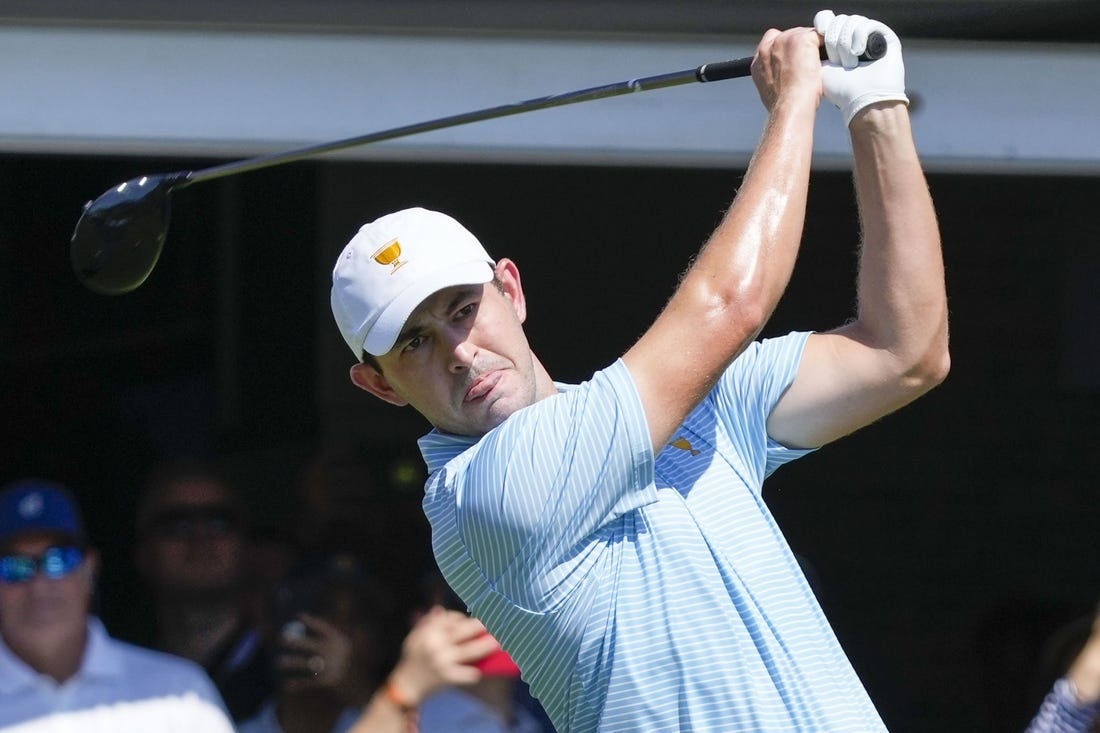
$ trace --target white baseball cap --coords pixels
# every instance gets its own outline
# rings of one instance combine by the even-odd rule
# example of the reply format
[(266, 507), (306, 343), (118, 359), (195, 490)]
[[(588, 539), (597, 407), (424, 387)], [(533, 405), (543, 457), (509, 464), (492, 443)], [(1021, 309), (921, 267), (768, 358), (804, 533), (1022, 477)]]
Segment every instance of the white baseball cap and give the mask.
[(336, 322), (345, 341), (359, 360), (364, 351), (375, 356), (383, 355), (392, 349), (408, 317), (420, 303), (435, 292), (451, 286), (480, 284), (492, 281), (494, 263), (476, 237), (449, 215), (421, 208), (410, 208), (383, 216), (363, 226), (345, 247), (334, 267), (331, 306)]

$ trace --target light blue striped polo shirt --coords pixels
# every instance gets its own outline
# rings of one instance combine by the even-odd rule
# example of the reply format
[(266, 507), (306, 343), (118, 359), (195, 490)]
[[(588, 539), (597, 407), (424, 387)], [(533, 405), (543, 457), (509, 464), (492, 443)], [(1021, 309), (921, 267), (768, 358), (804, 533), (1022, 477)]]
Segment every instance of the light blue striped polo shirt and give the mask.
[(596, 731), (799, 731), (858, 732), (886, 730), (833, 633), (761, 495), (763, 479), (782, 464), (808, 452), (787, 449), (766, 437), (765, 418), (794, 378), (807, 333), (754, 343), (736, 360), (655, 461), (640, 397), (621, 359), (579, 386), (559, 385), (560, 393), (519, 411), (479, 440), (433, 432), (419, 441), (430, 472), (424, 500), (437, 562), (451, 586), (508, 650), (561, 733)]

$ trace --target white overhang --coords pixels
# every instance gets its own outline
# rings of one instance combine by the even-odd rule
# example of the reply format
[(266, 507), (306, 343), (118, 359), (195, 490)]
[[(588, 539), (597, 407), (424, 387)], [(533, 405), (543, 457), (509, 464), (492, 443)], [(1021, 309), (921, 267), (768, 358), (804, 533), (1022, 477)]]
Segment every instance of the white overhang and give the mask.
[[(704, 63), (752, 55), (754, 39), (693, 38), (651, 41), (636, 38), (386, 35), (239, 32), (10, 25), (0, 29), (0, 152), (243, 157), (292, 149), (558, 93), (691, 68)], [(920, 152), (928, 170), (1100, 174), (1100, 48), (1094, 46), (910, 42), (906, 47), (907, 82), (914, 95), (914, 126)], [(765, 117), (750, 79), (696, 83), (521, 114), (332, 153), (341, 159), (434, 160), (644, 165), (741, 166), (749, 159)], [(838, 113), (819, 114), (816, 146), (818, 167), (847, 166), (848, 146)]]

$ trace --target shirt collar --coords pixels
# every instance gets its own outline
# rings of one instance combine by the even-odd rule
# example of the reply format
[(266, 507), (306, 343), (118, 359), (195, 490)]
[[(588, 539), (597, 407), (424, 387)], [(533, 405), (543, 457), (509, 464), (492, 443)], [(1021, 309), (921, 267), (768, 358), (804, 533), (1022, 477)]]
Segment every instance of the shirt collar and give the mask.
[(83, 678), (114, 677), (122, 676), (124, 671), (122, 661), (103, 624), (97, 617), (90, 616), (88, 624), (88, 640), (84, 657), (79, 674)]
[[(418, 445), (427, 466), (429, 475), (434, 473), (460, 454), (480, 441), (481, 437), (466, 436), (447, 433), (434, 429), (418, 439)], [(573, 384), (553, 382), (559, 393), (573, 389), (578, 386)]]
[[(117, 676), (122, 673), (121, 661), (111, 645), (109, 637), (102, 623), (97, 617), (90, 616), (88, 620), (88, 632), (84, 655), (78, 673), (73, 677), (84, 679)], [(36, 684), (40, 674), (12, 651), (2, 639), (0, 639), (0, 693), (10, 693), (22, 688), (30, 687)]]
[(4, 640), (0, 636), (0, 694), (9, 695), (22, 688), (32, 687), (38, 676), (36, 672), (20, 658), (9, 648)]
[(433, 474), (451, 460), (478, 442), (479, 438), (471, 436), (455, 435), (435, 429), (418, 439), (418, 445), (427, 467), (429, 474)]

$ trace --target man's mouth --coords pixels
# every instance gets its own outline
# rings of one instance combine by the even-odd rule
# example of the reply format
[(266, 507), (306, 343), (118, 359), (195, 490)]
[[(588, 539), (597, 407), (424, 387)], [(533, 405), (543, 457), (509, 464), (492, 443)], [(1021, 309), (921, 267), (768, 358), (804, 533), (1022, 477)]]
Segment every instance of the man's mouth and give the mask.
[(502, 376), (502, 372), (494, 370), (478, 377), (467, 391), (463, 401), (467, 403), (474, 402), (488, 395), (495, 387), (499, 382)]

